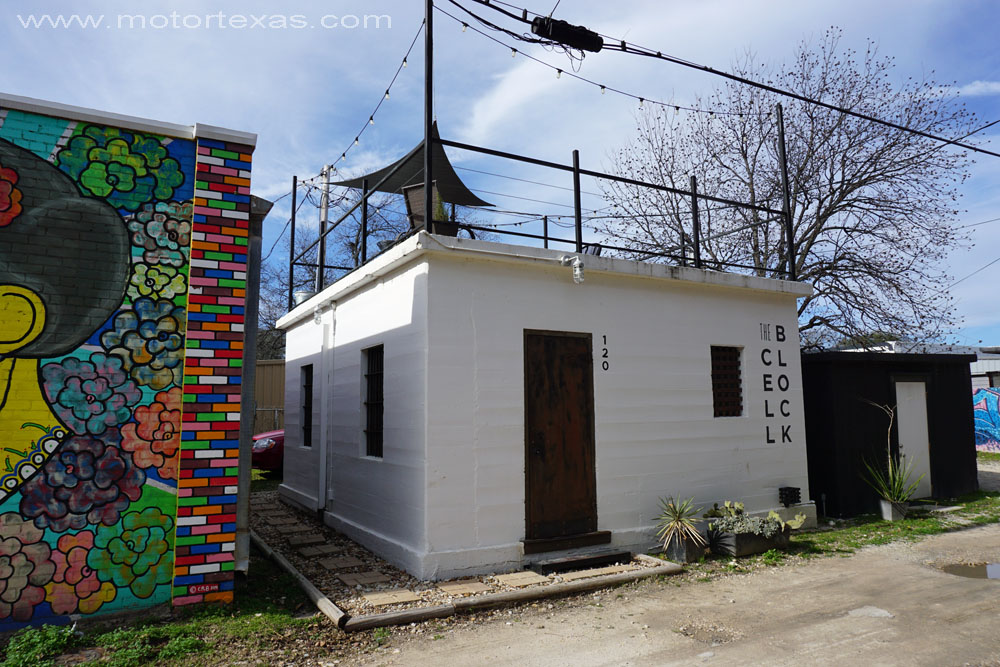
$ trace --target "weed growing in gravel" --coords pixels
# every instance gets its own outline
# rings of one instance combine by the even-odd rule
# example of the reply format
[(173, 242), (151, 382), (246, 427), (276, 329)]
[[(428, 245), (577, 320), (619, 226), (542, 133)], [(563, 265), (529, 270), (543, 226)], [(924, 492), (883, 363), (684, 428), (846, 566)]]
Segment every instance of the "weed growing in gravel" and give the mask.
[(385, 627), (381, 627), (375, 629), (373, 633), (373, 638), (377, 646), (382, 646), (388, 641), (391, 636), (391, 632), (389, 628)]

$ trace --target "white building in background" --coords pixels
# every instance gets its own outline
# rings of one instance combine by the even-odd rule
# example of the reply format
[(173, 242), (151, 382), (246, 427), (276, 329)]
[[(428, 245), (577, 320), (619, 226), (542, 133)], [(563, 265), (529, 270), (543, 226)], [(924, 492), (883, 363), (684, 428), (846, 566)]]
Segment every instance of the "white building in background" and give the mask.
[[(537, 553), (553, 553), (573, 545), (602, 544), (640, 552), (653, 546), (661, 496), (694, 497), (699, 505), (738, 499), (752, 512), (779, 508), (778, 488), (797, 487), (809, 499), (796, 304), (812, 288), (798, 283), (586, 255), (574, 281), (573, 253), (429, 235), (423, 231), (393, 247), (297, 307), (278, 323), (287, 333), (285, 465), (281, 494), (287, 501), (322, 513), (327, 523), (420, 578), (434, 579), (520, 568)], [(792, 509), (816, 516), (809, 504)]]

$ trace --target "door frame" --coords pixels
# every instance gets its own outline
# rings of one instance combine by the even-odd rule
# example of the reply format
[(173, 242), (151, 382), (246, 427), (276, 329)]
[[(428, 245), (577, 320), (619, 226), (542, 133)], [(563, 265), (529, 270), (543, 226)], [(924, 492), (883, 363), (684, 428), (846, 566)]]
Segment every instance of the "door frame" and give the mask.
[(899, 401), (896, 391), (896, 383), (901, 382), (923, 382), (925, 389), (925, 411), (927, 424), (928, 444), (928, 473), (931, 491), (931, 497), (935, 497), (934, 480), (934, 462), (935, 454), (933, 444), (933, 413), (930, 408), (931, 380), (932, 374), (927, 372), (911, 371), (889, 373), (890, 387), (890, 393), (895, 411), (895, 416), (892, 433), (894, 454), (899, 457), (899, 416), (898, 409)]
[[(596, 446), (596, 424), (595, 379), (593, 357), (593, 332), (577, 332), (526, 328), (523, 332), (522, 343), (523, 372), (522, 376), (524, 403), (523, 407), (524, 421), (523, 443), (525, 499), (524, 512), (524, 538), (529, 541), (529, 509), (531, 505), (531, 492), (528, 467), (530, 459), (529, 444), (529, 426), (527, 415), (529, 395), (528, 376), (529, 363), (527, 353), (527, 342), (530, 335), (586, 339), (590, 353), (590, 383), (588, 395), (590, 412), (589, 437), (594, 487), (593, 513), (596, 531), (598, 519), (597, 475)], [(541, 541), (560, 543), (566, 538), (547, 538)], [(600, 543), (608, 541), (602, 533), (599, 538)], [(598, 532), (584, 535), (592, 535), (596, 537)]]

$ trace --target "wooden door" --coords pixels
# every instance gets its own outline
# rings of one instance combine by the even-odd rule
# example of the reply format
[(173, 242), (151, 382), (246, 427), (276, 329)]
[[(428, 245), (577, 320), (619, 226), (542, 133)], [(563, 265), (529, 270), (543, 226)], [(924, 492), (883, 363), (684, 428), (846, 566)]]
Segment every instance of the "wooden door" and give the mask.
[(592, 339), (591, 334), (533, 331), (525, 331), (526, 519), (526, 540), (547, 539), (591, 533), (597, 529)]

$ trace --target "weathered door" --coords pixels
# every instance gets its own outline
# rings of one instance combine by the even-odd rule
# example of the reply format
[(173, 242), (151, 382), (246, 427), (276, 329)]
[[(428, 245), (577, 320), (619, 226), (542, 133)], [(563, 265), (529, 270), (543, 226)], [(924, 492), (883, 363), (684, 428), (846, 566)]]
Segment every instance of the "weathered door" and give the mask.
[(592, 341), (591, 334), (533, 331), (525, 331), (526, 511), (526, 539), (547, 539), (593, 532), (597, 528)]

